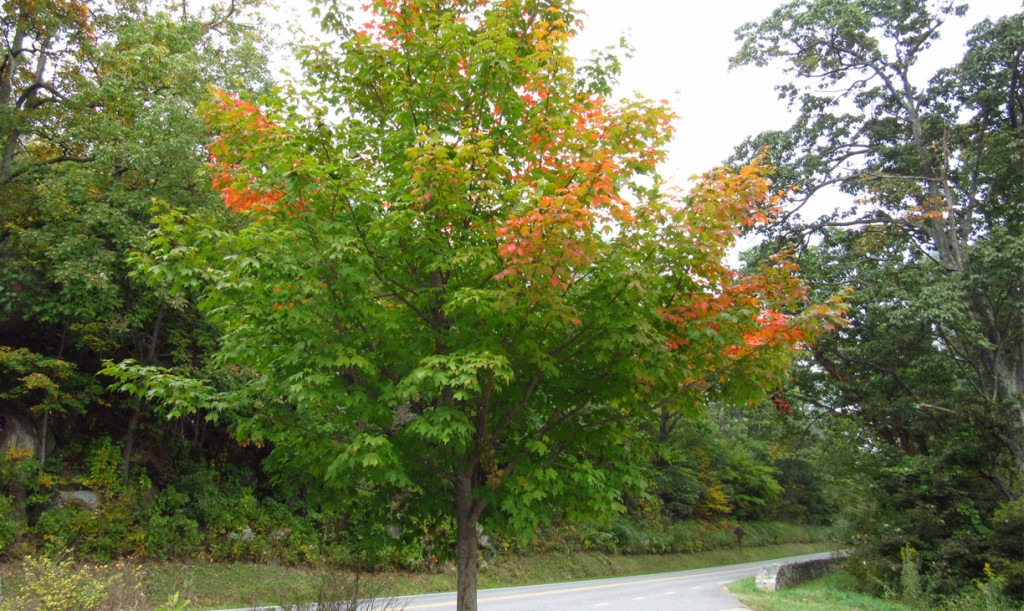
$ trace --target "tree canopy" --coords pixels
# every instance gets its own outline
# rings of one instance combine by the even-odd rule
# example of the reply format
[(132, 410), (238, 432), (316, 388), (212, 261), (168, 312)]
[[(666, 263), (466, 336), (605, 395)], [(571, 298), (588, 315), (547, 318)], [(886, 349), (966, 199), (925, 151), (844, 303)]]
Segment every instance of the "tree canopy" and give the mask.
[[(218, 83), (249, 91), (265, 88), (269, 80), (254, 25), (239, 17), (248, 2), (208, 6), (203, 13), (188, 15), (188, 3), (180, 3), (181, 14), (170, 15), (145, 2), (128, 1), (93, 4), (78, 1), (4, 2), (0, 23), (0, 178), (3, 200), (0, 212), (0, 391), (9, 401), (5, 415), (40, 422), (42, 440), (52, 435), (50, 415), (90, 413), (101, 420), (124, 421), (95, 375), (103, 358), (133, 358), (141, 362), (199, 366), (213, 335), (205, 332), (197, 310), (185, 300), (131, 276), (130, 252), (144, 243), (155, 200), (193, 211), (218, 205), (201, 174), (207, 131), (196, 111), (208, 84)], [(142, 404), (131, 400), (126, 405), (131, 423), (125, 446), (125, 458), (131, 458), (132, 437)]]
[(984, 561), (992, 562), (1013, 582), (1020, 574), (1020, 549), (1010, 552), (1001, 541), (1002, 517), (1020, 509), (1024, 470), (1024, 195), (1022, 179), (1024, 13), (981, 22), (970, 31), (963, 60), (923, 81), (913, 78), (921, 55), (937, 38), (946, 20), (963, 14), (965, 7), (952, 2), (831, 0), (788, 2), (762, 22), (749, 24), (736, 31), (742, 47), (734, 59), (737, 64), (779, 63), (794, 79), (778, 88), (799, 115), (793, 127), (752, 137), (738, 149), (736, 161), (752, 157), (765, 145), (779, 170), (775, 178), (802, 187), (805, 201), (820, 200), (830, 184), (856, 199), (823, 218), (800, 218), (799, 205), (786, 211), (770, 235), (772, 248), (789, 243), (802, 250), (800, 260), (811, 281), (827, 294), (842, 285), (852, 287), (850, 327), (818, 343), (798, 385), (808, 409), (830, 411), (841, 428), (852, 423), (858, 433), (851, 445), (872, 487), (852, 509), (862, 550), (884, 561), (870, 565), (877, 579), (894, 580), (903, 547), (916, 548), (935, 589), (952, 589), (982, 575)]
[(724, 260), (741, 227), (769, 220), (784, 194), (774, 191), (760, 164), (709, 173), (688, 195), (669, 188), (657, 172), (674, 117), (664, 104), (640, 98), (615, 103), (604, 97), (614, 76), (603, 62), (581, 67), (566, 53), (566, 42), (580, 25), (571, 3), (527, 0), (418, 2), (375, 1), (373, 21), (355, 29), (332, 4), (317, 9), (331, 42), (303, 49), (304, 88), (255, 104), (233, 94), (215, 91), (206, 115), (221, 137), (210, 146), (212, 179), (228, 207), (249, 220), (241, 230), (200, 230), (206, 310), (223, 331), (217, 359), (224, 367), (242, 367), (251, 381), (243, 390), (256, 408), (238, 421), (238, 437), (272, 444), (271, 461), (293, 482), (315, 483), (358, 524), (400, 536), (433, 537), (446, 518), (454, 521), (460, 609), (475, 609), (477, 524), (527, 537), (555, 517), (608, 516), (621, 508), (623, 495), (642, 486), (634, 468), (643, 448), (639, 424), (658, 413), (717, 398), (762, 399), (800, 346), (839, 321), (839, 303), (802, 307), (805, 290), (785, 256), (774, 257), (744, 276), (730, 270)]

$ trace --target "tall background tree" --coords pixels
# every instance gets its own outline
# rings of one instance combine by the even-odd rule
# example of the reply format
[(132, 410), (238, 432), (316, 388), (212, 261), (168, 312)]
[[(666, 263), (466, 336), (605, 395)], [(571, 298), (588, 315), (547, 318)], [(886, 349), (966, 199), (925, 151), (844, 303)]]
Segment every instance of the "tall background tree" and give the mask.
[(857, 488), (846, 513), (851, 533), (863, 534), (856, 545), (867, 573), (891, 586), (908, 560), (919, 563), (935, 591), (949, 591), (982, 577), (988, 562), (1022, 594), (1020, 528), (1024, 479), (1024, 162), (1021, 151), (1024, 140), (1024, 13), (981, 22), (971, 30), (962, 62), (917, 81), (918, 62), (938, 36), (944, 22), (963, 14), (966, 7), (952, 2), (867, 0), (802, 0), (779, 7), (766, 20), (741, 27), (735, 64), (780, 64), (794, 79), (778, 90), (800, 114), (791, 129), (764, 133), (739, 146), (736, 160), (747, 159), (766, 146), (778, 169), (775, 180), (802, 188), (805, 203), (827, 198), (825, 187), (834, 186), (855, 200), (817, 219), (793, 208), (767, 237), (770, 249), (789, 243), (801, 249), (800, 263), (814, 285), (827, 294), (839, 286), (853, 287), (849, 327), (817, 344), (793, 391), (808, 411), (831, 414), (837, 435), (856, 458), (849, 484)]
[(253, 3), (239, 1), (191, 12), (187, 2), (163, 8), (148, 2), (128, 0), (102, 3), (57, 0), (37, 2), (5, 1), (0, 16), (0, 263), (0, 428), (25, 430), (33, 455), (44, 467), (55, 440), (65, 444), (87, 429), (122, 441), (125, 477), (136, 446), (136, 432), (146, 424), (153, 429), (155, 449), (168, 426), (163, 419), (147, 418), (145, 401), (107, 393), (96, 373), (103, 359), (132, 357), (142, 362), (201, 367), (215, 338), (192, 303), (133, 276), (129, 259), (151, 228), (154, 203), (191, 210), (224, 208), (200, 174), (209, 137), (196, 110), (209, 85), (228, 85), (248, 91), (266, 90), (269, 81), (256, 22), (243, 14)]

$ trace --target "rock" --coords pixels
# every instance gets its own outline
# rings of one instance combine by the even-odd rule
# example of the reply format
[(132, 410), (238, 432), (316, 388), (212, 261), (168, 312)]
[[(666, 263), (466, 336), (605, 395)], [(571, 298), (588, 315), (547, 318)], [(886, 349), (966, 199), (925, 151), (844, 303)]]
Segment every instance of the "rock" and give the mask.
[(235, 540), (240, 540), (248, 542), (255, 540), (255, 534), (253, 530), (249, 527), (245, 527), (239, 532), (231, 533), (228, 535), (230, 539)]
[(98, 496), (95, 492), (88, 490), (78, 490), (76, 491), (62, 491), (58, 492), (58, 505), (73, 504), (77, 504), (94, 511), (98, 509), (99, 505), (99, 500)]
[(34, 458), (38, 457), (40, 447), (35, 428), (30, 421), (7, 413), (2, 419), (0, 433), (0, 453), (7, 455), (14, 453), (24, 456)]

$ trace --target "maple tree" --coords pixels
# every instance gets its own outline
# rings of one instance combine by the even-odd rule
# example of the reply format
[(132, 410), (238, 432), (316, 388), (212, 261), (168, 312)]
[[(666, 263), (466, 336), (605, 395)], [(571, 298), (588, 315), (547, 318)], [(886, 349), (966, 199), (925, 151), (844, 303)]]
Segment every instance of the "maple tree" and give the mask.
[(525, 536), (558, 517), (607, 516), (621, 509), (622, 495), (643, 485), (636, 470), (641, 423), (663, 411), (716, 399), (763, 399), (799, 347), (839, 320), (839, 303), (801, 309), (804, 289), (785, 257), (767, 260), (759, 270), (740, 276), (723, 262), (742, 225), (767, 221), (783, 194), (774, 192), (761, 164), (708, 173), (688, 195), (667, 187), (657, 171), (674, 117), (665, 104), (639, 98), (615, 103), (605, 99), (611, 75), (597, 63), (584, 72), (566, 52), (566, 42), (580, 25), (570, 2), (452, 0), (432, 3), (378, 0), (370, 4), (375, 20), (353, 31), (330, 4), (319, 9), (325, 29), (338, 40), (302, 50), (306, 87), (258, 107), (225, 92), (213, 92), (206, 117), (221, 136), (210, 146), (213, 181), (228, 207), (252, 221), (240, 231), (207, 232), (207, 248), (221, 256), (208, 266), (207, 312), (223, 329), (220, 362), (247, 367), (254, 379), (244, 390), (260, 406), (236, 425), (240, 438), (272, 445), (271, 464), (294, 481), (319, 481), (356, 524), (393, 525), (403, 537), (431, 536), (442, 516), (454, 514), (459, 609), (476, 609), (477, 527)]

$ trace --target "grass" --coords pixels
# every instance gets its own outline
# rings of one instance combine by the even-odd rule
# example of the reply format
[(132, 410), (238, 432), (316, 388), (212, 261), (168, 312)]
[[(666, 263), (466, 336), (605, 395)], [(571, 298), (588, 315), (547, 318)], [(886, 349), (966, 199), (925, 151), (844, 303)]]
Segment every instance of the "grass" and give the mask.
[[(481, 568), (478, 581), (481, 588), (492, 588), (554, 582), (667, 572), (728, 565), (825, 551), (829, 549), (828, 543), (812, 544), (787, 544), (737, 550), (727, 549), (688, 554), (636, 555), (610, 555), (580, 552), (510, 557), (497, 566), (486, 566)], [(454, 574), (447, 589), (452, 591), (454, 584)]]
[[(163, 563), (141, 565), (146, 599), (153, 604), (142, 608), (153, 608), (176, 592), (190, 601), (189, 611), (196, 610), (290, 604), (323, 600), (348, 595), (358, 588), (358, 595), (374, 597), (452, 591), (455, 586), (455, 572), (449, 569), (434, 573), (385, 572), (356, 576), (346, 572), (321, 568), (242, 564)], [(788, 544), (738, 550), (721, 550), (692, 554), (638, 555), (631, 556), (590, 553), (548, 553), (525, 556), (509, 556), (481, 566), (479, 573), (479, 588), (487, 588), (674, 571), (742, 563), (822, 551), (828, 548), (826, 543), (812, 544)], [(24, 572), (20, 564), (0, 565), (0, 578), (6, 593), (13, 596), (22, 585)]]
[(842, 574), (834, 574), (775, 592), (765, 592), (756, 589), (754, 578), (748, 578), (731, 583), (726, 587), (745, 604), (755, 611), (913, 611), (914, 608), (892, 601), (884, 600), (856, 591), (850, 577)]

